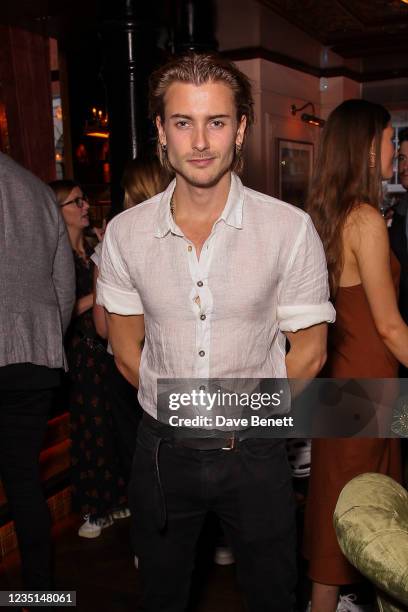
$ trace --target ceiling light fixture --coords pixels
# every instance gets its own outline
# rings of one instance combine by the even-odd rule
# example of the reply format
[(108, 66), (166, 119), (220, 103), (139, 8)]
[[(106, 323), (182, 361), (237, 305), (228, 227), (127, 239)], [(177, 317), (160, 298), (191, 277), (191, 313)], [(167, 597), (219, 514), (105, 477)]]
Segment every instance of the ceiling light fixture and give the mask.
[(308, 102), (301, 107), (297, 107), (293, 104), (290, 108), (292, 115), (295, 115), (309, 106), (311, 106), (312, 110), (312, 114), (302, 113), (301, 120), (311, 125), (322, 127), (325, 125), (325, 122), (326, 121), (315, 115), (315, 108), (313, 103)]

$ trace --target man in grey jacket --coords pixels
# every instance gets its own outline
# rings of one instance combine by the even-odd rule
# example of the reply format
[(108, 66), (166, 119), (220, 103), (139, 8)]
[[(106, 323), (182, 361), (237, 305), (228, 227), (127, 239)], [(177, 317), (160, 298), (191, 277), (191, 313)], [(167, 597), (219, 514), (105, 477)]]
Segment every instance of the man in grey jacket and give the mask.
[(51, 190), (37, 178), (0, 152), (0, 431), (0, 474), (15, 525), (22, 561), (24, 587), (29, 590), (47, 590), (53, 587), (50, 554), (50, 523), (48, 510), (42, 490), (39, 471), (39, 458), (52, 399), (53, 389), (59, 385), (61, 372), (66, 366), (63, 344), (63, 335), (69, 323), (74, 303), (75, 284), (73, 259), (64, 223)]

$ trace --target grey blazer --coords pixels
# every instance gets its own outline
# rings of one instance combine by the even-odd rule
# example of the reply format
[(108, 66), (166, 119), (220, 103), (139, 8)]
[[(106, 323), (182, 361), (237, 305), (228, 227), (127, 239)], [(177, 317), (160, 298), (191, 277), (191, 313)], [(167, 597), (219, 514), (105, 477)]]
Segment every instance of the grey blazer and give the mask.
[(64, 222), (51, 189), (7, 156), (0, 152), (0, 366), (28, 362), (53, 368), (67, 368), (63, 346), (63, 335), (70, 321), (75, 297), (75, 276), (73, 258)]

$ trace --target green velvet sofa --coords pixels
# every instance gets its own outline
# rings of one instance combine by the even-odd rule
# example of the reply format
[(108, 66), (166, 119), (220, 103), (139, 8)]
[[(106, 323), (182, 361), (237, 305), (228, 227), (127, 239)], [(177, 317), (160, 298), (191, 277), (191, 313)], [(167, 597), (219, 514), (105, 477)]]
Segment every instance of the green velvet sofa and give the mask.
[(378, 609), (382, 612), (397, 612), (408, 611), (408, 494), (406, 490), (389, 477), (380, 474), (366, 473), (355, 478), (346, 485), (340, 494), (334, 514), (334, 526), (341, 549), (350, 562), (376, 586)]

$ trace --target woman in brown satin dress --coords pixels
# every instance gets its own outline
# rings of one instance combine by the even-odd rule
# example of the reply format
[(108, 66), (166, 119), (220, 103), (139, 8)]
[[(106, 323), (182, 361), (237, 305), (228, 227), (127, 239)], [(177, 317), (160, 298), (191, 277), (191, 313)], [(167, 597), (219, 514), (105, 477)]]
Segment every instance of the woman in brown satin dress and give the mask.
[[(316, 168), (307, 207), (326, 250), (332, 297), (337, 313), (336, 322), (329, 334), (328, 357), (323, 376), (337, 378), (392, 378), (398, 375), (398, 362), (408, 365), (408, 329), (398, 311), (396, 292), (399, 274), (398, 263), (390, 254), (386, 225), (378, 209), (381, 196), (381, 180), (391, 178), (394, 153), (393, 133), (388, 112), (382, 106), (361, 100), (348, 100), (335, 109), (330, 116), (324, 129)], [(367, 438), (313, 439), (310, 486), (306, 510), (304, 552), (309, 561), (309, 575), (313, 582), (311, 611), (316, 612), (333, 612), (337, 610), (363, 610), (359, 606), (345, 607), (339, 599), (339, 586), (359, 581), (359, 575), (340, 552), (333, 526), (333, 514), (338, 497), (344, 485), (356, 475), (366, 472), (381, 472), (399, 480), (401, 476), (399, 440)]]

